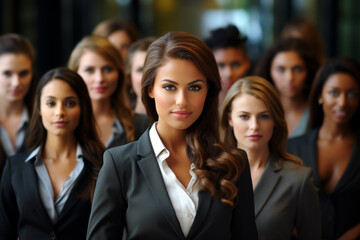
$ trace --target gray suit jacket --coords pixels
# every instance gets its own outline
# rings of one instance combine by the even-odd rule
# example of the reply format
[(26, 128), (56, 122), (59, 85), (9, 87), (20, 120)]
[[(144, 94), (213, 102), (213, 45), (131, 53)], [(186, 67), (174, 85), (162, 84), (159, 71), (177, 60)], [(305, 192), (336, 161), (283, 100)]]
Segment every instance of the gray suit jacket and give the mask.
[(257, 234), (255, 222), (253, 196), (249, 167), (245, 160), (246, 167), (237, 184), (239, 191), (238, 199), (234, 208), (220, 202), (217, 198), (211, 197), (208, 191), (199, 191), (199, 202), (196, 216), (187, 238), (184, 236), (167, 192), (149, 137), (149, 130), (147, 130), (138, 141), (107, 150), (104, 154), (104, 164), (99, 174), (94, 197), (88, 231), (88, 239), (97, 239), (101, 240), (112, 239), (118, 239), (122, 236), (124, 228), (128, 239), (164, 239), (168, 240), (201, 239), (211, 240), (226, 239), (257, 239)]
[(321, 226), (319, 202), (316, 190), (311, 180), (311, 169), (304, 166), (299, 166), (292, 162), (284, 160), (280, 166), (277, 156), (272, 155), (254, 191), (255, 205), (255, 215), (259, 238), (263, 240), (282, 240), (280, 239), (289, 240), (295, 227), (299, 236), (298, 239), (310, 240), (312, 239), (317, 240), (321, 238)]

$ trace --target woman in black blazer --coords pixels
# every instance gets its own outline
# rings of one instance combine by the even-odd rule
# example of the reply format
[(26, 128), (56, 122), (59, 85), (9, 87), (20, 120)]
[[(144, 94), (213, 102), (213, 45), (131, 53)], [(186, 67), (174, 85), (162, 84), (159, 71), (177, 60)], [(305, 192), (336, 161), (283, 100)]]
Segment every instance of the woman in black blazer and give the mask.
[(249, 161), (254, 189), (255, 207), (255, 218), (258, 231), (259, 239), (263, 240), (282, 239), (291, 239), (295, 234), (299, 240), (319, 240), (321, 235), (320, 212), (318, 197), (316, 190), (311, 180), (311, 169), (302, 165), (301, 160), (285, 151), (285, 147), (288, 132), (283, 109), (276, 90), (268, 81), (259, 77), (254, 76), (241, 79), (234, 83), (228, 92), (225, 98), (221, 115), (221, 127), (224, 133), (224, 140), (228, 145), (240, 148), (246, 151)]
[(21, 153), (9, 158), (6, 163), (1, 181), (0, 190), (0, 239), (85, 239), (86, 235), (88, 218), (90, 213), (92, 197), (98, 172), (102, 164), (101, 158), (104, 148), (97, 136), (90, 100), (85, 84), (78, 74), (66, 68), (56, 68), (46, 73), (40, 80), (37, 87), (33, 114), (30, 123), (30, 131), (28, 142), (31, 151)]
[(150, 46), (145, 62), (142, 86), (142, 99), (148, 114), (155, 122), (150, 129), (145, 132), (138, 141), (108, 150), (104, 153), (104, 165), (100, 172), (95, 192), (91, 215), (89, 222), (88, 239), (120, 239), (125, 231), (127, 239), (258, 239), (254, 218), (253, 195), (249, 170), (246, 157), (233, 148), (225, 149), (219, 140), (218, 127), (218, 94), (221, 87), (219, 75), (214, 57), (211, 51), (202, 41), (190, 34), (179, 32), (166, 34), (158, 39)]
[(300, 157), (306, 165), (313, 169), (314, 181), (318, 190), (322, 216), (322, 239), (360, 239), (360, 148), (359, 142), (360, 138), (360, 65), (353, 60), (344, 58), (336, 58), (328, 61), (319, 72), (312, 87), (310, 96), (311, 112), (310, 124), (313, 130), (306, 134), (288, 141), (287, 148), (289, 152)]

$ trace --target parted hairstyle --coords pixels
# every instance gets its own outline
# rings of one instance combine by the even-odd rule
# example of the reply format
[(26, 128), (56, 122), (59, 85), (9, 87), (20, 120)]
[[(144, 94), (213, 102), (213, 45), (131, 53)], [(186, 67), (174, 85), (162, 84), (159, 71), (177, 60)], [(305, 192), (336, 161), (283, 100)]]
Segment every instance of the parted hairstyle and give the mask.
[(75, 137), (77, 142), (81, 147), (84, 157), (84, 164), (89, 166), (90, 170), (90, 178), (88, 181), (88, 185), (82, 194), (81, 197), (85, 199), (92, 199), (98, 174), (99, 171), (102, 165), (102, 156), (105, 150), (105, 148), (98, 137), (95, 125), (95, 119), (93, 114), (91, 102), (86, 85), (81, 76), (75, 72), (67, 68), (59, 67), (49, 71), (42, 76), (37, 85), (35, 96), (34, 106), (29, 129), (29, 136), (27, 140), (27, 146), (29, 150), (33, 150), (38, 147), (42, 150), (47, 140), (47, 131), (44, 127), (40, 113), (42, 89), (50, 82), (54, 80), (60, 80), (66, 82), (74, 91), (77, 95), (80, 107), (80, 119), (79, 124), (75, 130)]
[(233, 147), (237, 147), (237, 141), (234, 134), (234, 130), (229, 123), (229, 117), (231, 114), (233, 101), (239, 97), (245, 94), (253, 96), (260, 100), (264, 103), (274, 120), (275, 125), (272, 136), (269, 142), (269, 151), (279, 157), (279, 161), (283, 160), (287, 160), (302, 164), (302, 161), (298, 158), (286, 152), (286, 143), (288, 139), (288, 131), (283, 109), (280, 100), (278, 93), (275, 87), (265, 79), (257, 76), (250, 76), (238, 80), (231, 86), (224, 100), (221, 113), (220, 127), (221, 127), (223, 139), (224, 143)]
[(316, 55), (313, 53), (305, 41), (295, 38), (287, 38), (285, 39), (281, 39), (270, 48), (260, 60), (255, 70), (255, 75), (262, 77), (267, 80), (274, 85), (274, 83), (271, 74), (271, 66), (273, 61), (277, 54), (282, 52), (293, 51), (297, 53), (303, 61), (306, 67), (307, 73), (304, 90), (304, 96), (308, 97), (313, 80), (320, 65)]
[(230, 24), (225, 27), (218, 28), (213, 30), (210, 32), (210, 36), (203, 41), (209, 46), (212, 51), (214, 51), (218, 49), (228, 48), (229, 47), (238, 48), (246, 52), (246, 45), (247, 37), (242, 35), (238, 29), (235, 25)]
[(100, 36), (103, 37), (107, 38), (113, 33), (121, 30), (126, 32), (129, 36), (132, 42), (134, 42), (139, 39), (139, 34), (137, 29), (134, 24), (133, 24), (129, 21), (121, 19), (109, 19), (101, 22), (96, 25), (92, 33), (92, 35)]
[(159, 38), (149, 47), (145, 61), (142, 83), (142, 99), (149, 117), (154, 121), (158, 121), (158, 115), (155, 106), (155, 100), (149, 97), (148, 92), (154, 83), (158, 68), (161, 67), (171, 59), (178, 59), (187, 60), (193, 62), (201, 73), (206, 77), (208, 88), (203, 110), (198, 119), (187, 129), (186, 138), (186, 152), (189, 159), (195, 166), (195, 172), (197, 176), (197, 180), (196, 184), (199, 184), (201, 190), (207, 189), (214, 196), (218, 197), (222, 202), (233, 206), (237, 196), (237, 188), (235, 183), (244, 168), (244, 157), (236, 150), (232, 148), (226, 149), (224, 145), (220, 143), (218, 127), (218, 94), (221, 88), (220, 78), (215, 59), (212, 52), (207, 45), (198, 38), (188, 33), (180, 32), (170, 32)]
[(35, 78), (34, 68), (35, 58), (35, 51), (30, 41), (26, 37), (13, 33), (9, 33), (0, 36), (0, 56), (6, 54), (14, 54), (19, 55), (21, 54), (27, 56), (31, 62), (32, 66), (31, 70), (32, 72), (32, 77), (30, 86), (28, 92), (24, 98), (24, 102), (30, 116), (31, 116), (34, 93), (35, 83), (36, 85)]
[[(347, 74), (353, 77), (357, 83), (357, 84), (360, 89), (360, 65), (354, 60), (349, 58), (340, 57), (329, 60), (319, 71), (316, 77), (312, 87), (311, 92), (309, 99), (310, 109), (310, 125), (311, 129), (316, 128), (320, 128), (323, 122), (324, 116), (324, 112), (321, 104), (318, 103), (321, 96), (322, 91), (325, 84), (331, 75), (338, 73), (342, 73)], [(350, 123), (350, 126), (353, 131), (356, 132), (357, 136), (360, 136), (360, 129), (359, 125), (360, 119), (360, 108), (358, 108)]]
[(120, 54), (112, 44), (105, 38), (97, 36), (87, 36), (82, 39), (75, 47), (72, 52), (68, 63), (68, 67), (74, 71), (78, 71), (81, 58), (86, 51), (90, 51), (99, 55), (108, 61), (117, 69), (119, 77), (117, 87), (114, 92), (111, 96), (111, 104), (115, 111), (117, 117), (118, 117), (124, 128), (126, 135), (127, 142), (134, 141), (135, 137), (135, 128), (132, 121), (134, 116), (134, 112), (130, 107), (129, 102), (127, 96), (125, 92), (125, 75), (123, 67), (123, 63)]

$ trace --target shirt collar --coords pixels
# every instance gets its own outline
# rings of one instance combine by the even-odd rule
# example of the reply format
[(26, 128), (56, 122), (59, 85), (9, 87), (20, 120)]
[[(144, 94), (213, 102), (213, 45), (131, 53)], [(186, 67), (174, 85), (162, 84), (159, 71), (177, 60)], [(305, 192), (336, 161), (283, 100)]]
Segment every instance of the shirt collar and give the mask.
[[(25, 159), (25, 162), (27, 162), (34, 158), (36, 158), (36, 161), (38, 161), (38, 156), (40, 155), (38, 155), (40, 150), (40, 146), (38, 147), (31, 152), (29, 156)], [(82, 160), (83, 156), (83, 153), (81, 148), (79, 144), (77, 144), (76, 154), (77, 158), (77, 160), (81, 158)]]
[(18, 130), (21, 130), (29, 121), (29, 115), (26, 107), (24, 107), (22, 111), (22, 115), (21, 122), (20, 122)]
[(156, 126), (157, 122), (155, 122), (150, 129), (149, 134), (151, 142), (156, 158), (158, 158), (160, 154), (164, 151), (168, 151), (161, 140), (159, 135), (156, 129)]
[(122, 134), (124, 131), (124, 129), (119, 119), (116, 117), (114, 122), (113, 125), (113, 133), (116, 134)]

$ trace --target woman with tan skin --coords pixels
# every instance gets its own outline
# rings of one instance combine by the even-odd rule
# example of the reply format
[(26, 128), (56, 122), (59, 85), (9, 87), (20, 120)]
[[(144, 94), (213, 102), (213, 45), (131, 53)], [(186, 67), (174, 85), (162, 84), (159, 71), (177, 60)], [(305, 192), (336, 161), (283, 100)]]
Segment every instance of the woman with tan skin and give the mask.
[(127, 57), (125, 62), (126, 76), (129, 85), (131, 85), (131, 92), (135, 95), (131, 101), (135, 103), (131, 103), (134, 107), (135, 112), (139, 113), (146, 114), (146, 110), (142, 102), (141, 97), (141, 82), (143, 73), (144, 63), (146, 57), (146, 53), (150, 45), (156, 38), (151, 37), (147, 37), (149, 38), (144, 38), (137, 41), (130, 46)]
[(309, 128), (309, 116), (308, 97), (311, 85), (319, 65), (316, 57), (304, 41), (298, 39), (290, 38), (288, 39), (282, 39), (271, 48), (267, 52), (260, 61), (255, 70), (255, 74), (264, 78), (272, 83), (277, 89), (279, 93), (281, 102), (285, 112), (285, 117), (288, 128), (289, 137), (293, 137), (301, 135), (307, 132)]
[(360, 116), (360, 65), (349, 59), (337, 58), (331, 60), (320, 70), (314, 83), (310, 94), (311, 126), (313, 130), (303, 136), (289, 140), (287, 146), (288, 151), (302, 158), (305, 164), (313, 169), (314, 181), (318, 190), (322, 215), (322, 239), (359, 239), (360, 235), (360, 173), (360, 153), (359, 142), (360, 132), (359, 128)]
[(123, 61), (125, 61), (130, 45), (139, 39), (139, 34), (137, 28), (130, 22), (126, 20), (116, 19), (111, 19), (100, 22), (94, 29), (92, 35), (104, 37), (108, 39), (116, 48), (120, 53)]
[(91, 100), (100, 138), (104, 145), (108, 148), (121, 145), (136, 140), (142, 134), (149, 124), (149, 118), (145, 115), (136, 113), (129, 107), (127, 96), (124, 89), (125, 80), (123, 66), (120, 55), (112, 44), (107, 39), (96, 36), (90, 36), (82, 39), (76, 46), (71, 54), (68, 65), (70, 69), (78, 72), (82, 77), (87, 85)]
[(30, 116), (32, 109), (34, 81), (33, 64), (34, 64), (35, 52), (30, 42), (25, 38), (16, 34), (5, 34), (0, 37), (0, 140), (2, 156), (2, 161), (0, 161), (0, 177), (3, 164), (7, 157), (25, 149), (25, 140), (27, 135)]
[(93, 194), (98, 173), (102, 164), (102, 155), (105, 149), (98, 138), (95, 127), (95, 120), (92, 112), (91, 103), (85, 83), (78, 74), (66, 68), (56, 68), (46, 73), (40, 80), (37, 86), (33, 113), (30, 123), (28, 145), (30, 151), (19, 153), (9, 158), (5, 166), (0, 186), (0, 239), (85, 239)]
[(311, 180), (311, 168), (302, 166), (301, 160), (285, 151), (285, 146), (287, 139), (287, 128), (283, 110), (276, 90), (270, 83), (262, 78), (253, 76), (238, 80), (229, 90), (224, 101), (221, 117), (221, 128), (224, 132), (224, 142), (230, 146), (237, 147), (245, 150), (248, 156), (254, 190), (255, 210), (255, 217), (259, 238), (263, 240), (282, 239), (291, 239), (293, 235), (297, 235), (297, 239), (310, 240), (319, 240), (321, 235), (319, 203), (316, 190)]
[(179, 32), (166, 34), (151, 44), (145, 62), (142, 86), (142, 98), (148, 114), (155, 122), (141, 137), (138, 141), (107, 150), (104, 155), (104, 165), (100, 173), (96, 188), (88, 232), (88, 239), (119, 239), (126, 233), (126, 239), (165, 239), (169, 240), (202, 239), (258, 239), (254, 219), (253, 198), (250, 175), (246, 157), (234, 148), (224, 148), (219, 139), (218, 128), (218, 94), (221, 88), (220, 78), (212, 52), (201, 40), (188, 33)]

